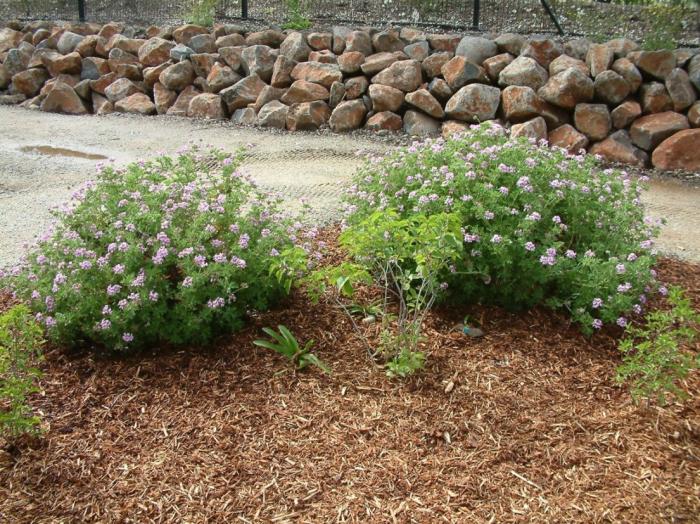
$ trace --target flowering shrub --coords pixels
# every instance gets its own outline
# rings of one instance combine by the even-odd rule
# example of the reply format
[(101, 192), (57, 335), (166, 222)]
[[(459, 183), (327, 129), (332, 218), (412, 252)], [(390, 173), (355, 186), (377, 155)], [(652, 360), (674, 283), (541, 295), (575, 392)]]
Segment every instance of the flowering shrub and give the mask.
[(628, 312), (640, 313), (653, 284), (655, 255), (652, 242), (658, 226), (644, 217), (639, 197), (641, 184), (623, 172), (598, 169), (594, 158), (584, 155), (576, 156), (525, 141), (509, 139), (503, 127), (489, 123), (473, 127), (467, 134), (448, 140), (429, 140), (389, 154), (385, 157), (372, 157), (357, 175), (346, 199), (346, 227), (353, 227), (378, 209), (394, 209), (403, 215), (451, 213), (460, 216), (463, 245), (461, 257), (442, 276), (443, 286), (456, 301), (492, 303), (512, 308), (524, 308), (543, 303), (555, 308), (566, 308), (588, 333), (606, 323), (626, 324)]
[(280, 252), (302, 242), (301, 223), (293, 223), (280, 212), (280, 200), (265, 195), (237, 170), (241, 155), (232, 157), (216, 150), (203, 155), (192, 147), (174, 159), (164, 155), (152, 161), (129, 165), (126, 169), (103, 167), (97, 182), (91, 182), (75, 194), (72, 202), (59, 211), (52, 231), (43, 236), (23, 266), (11, 270), (10, 282), (18, 296), (27, 301), (52, 340), (64, 344), (92, 343), (111, 349), (135, 348), (158, 342), (179, 344), (207, 342), (220, 333), (240, 328), (249, 310), (263, 310), (286, 292), (283, 285), (269, 276), (270, 266)]

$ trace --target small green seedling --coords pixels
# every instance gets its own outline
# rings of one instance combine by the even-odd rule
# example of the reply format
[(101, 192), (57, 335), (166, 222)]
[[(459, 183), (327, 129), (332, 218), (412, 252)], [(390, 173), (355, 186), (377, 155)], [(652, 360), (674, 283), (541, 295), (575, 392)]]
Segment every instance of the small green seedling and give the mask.
[(268, 327), (262, 328), (264, 332), (274, 340), (255, 340), (253, 343), (258, 346), (270, 349), (288, 358), (295, 364), (296, 368), (300, 370), (305, 368), (309, 365), (313, 365), (319, 368), (325, 373), (330, 374), (330, 370), (327, 365), (320, 360), (317, 356), (310, 352), (311, 348), (315, 342), (314, 340), (309, 340), (303, 348), (299, 343), (292, 333), (283, 325), (279, 325), (278, 328), (279, 333)]

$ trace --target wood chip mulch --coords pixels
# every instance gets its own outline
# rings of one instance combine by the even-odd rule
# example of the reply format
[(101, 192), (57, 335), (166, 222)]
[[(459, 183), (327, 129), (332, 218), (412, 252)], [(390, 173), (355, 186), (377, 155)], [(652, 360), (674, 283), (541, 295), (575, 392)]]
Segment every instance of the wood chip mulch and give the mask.
[[(700, 374), (694, 372), (683, 385), (692, 397), (681, 405), (633, 404), (627, 389), (613, 381), (619, 360), (613, 330), (587, 340), (564, 317), (541, 309), (516, 315), (494, 308), (474, 307), (435, 311), (427, 321), (427, 369), (411, 380), (390, 380), (370, 361), (343, 314), (326, 304), (312, 305), (299, 294), (278, 310), (257, 317), (247, 330), (227, 338), (206, 351), (174, 352), (117, 359), (48, 351), (41, 393), (31, 400), (44, 419), (46, 433), (40, 439), (26, 439), (0, 450), (0, 522), (179, 522), (358, 522), (457, 522), (700, 522)], [(250, 344), (263, 326), (287, 325), (304, 341), (315, 338), (317, 353), (334, 369), (331, 377), (315, 369), (295, 374), (281, 357)], [(700, 306), (700, 266), (664, 259), (658, 270), (663, 281), (684, 285), (696, 306)], [(472, 339), (451, 328), (467, 314), (482, 320), (485, 337)]]

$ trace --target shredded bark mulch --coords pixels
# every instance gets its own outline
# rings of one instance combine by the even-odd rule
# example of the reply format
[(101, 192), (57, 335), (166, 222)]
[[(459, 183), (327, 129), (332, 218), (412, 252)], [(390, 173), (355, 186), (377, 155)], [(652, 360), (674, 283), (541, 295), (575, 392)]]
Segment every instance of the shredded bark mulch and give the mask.
[[(44, 437), (19, 441), (0, 450), (0, 522), (365, 522), (697, 522), (700, 514), (700, 380), (695, 372), (683, 385), (692, 397), (683, 404), (633, 404), (627, 388), (614, 382), (619, 331), (610, 331), (587, 339), (562, 316), (542, 309), (516, 315), (495, 308), (473, 307), (434, 311), (427, 321), (427, 369), (411, 380), (389, 380), (369, 358), (343, 314), (326, 304), (314, 305), (298, 294), (280, 309), (257, 317), (247, 330), (224, 339), (207, 351), (169, 352), (118, 359), (49, 351), (41, 393), (31, 401), (46, 422)], [(316, 369), (295, 373), (284, 359), (251, 343), (265, 326), (288, 325), (302, 342), (315, 338), (317, 354), (333, 369), (330, 377)], [(697, 307), (700, 303), (700, 266), (664, 259), (659, 269), (661, 279), (684, 286)], [(471, 339), (453, 328), (466, 314), (481, 320), (485, 336)]]

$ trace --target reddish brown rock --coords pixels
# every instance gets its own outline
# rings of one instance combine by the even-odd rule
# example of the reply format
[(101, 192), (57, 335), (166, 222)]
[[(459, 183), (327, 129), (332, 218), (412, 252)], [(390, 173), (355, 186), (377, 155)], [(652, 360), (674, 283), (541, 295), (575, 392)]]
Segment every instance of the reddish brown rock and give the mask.
[(114, 49), (119, 49), (134, 55), (138, 55), (139, 50), (145, 42), (145, 40), (128, 38), (120, 34), (117, 34), (110, 38), (105, 47), (108, 52)]
[(187, 45), (190, 48), (197, 54), (208, 53), (216, 53), (217, 49), (214, 37), (210, 35), (206, 34), (196, 35), (192, 37)]
[(688, 112), (687, 117), (691, 126), (694, 127), (700, 127), (700, 102), (695, 102), (691, 107)]
[(83, 102), (71, 86), (63, 82), (56, 82), (41, 104), (41, 110), (47, 112), (53, 112), (70, 114), (75, 115), (80, 115), (87, 114), (88, 111)]
[(373, 49), (371, 39), (369, 33), (362, 31), (352, 31), (347, 34), (345, 42), (345, 50), (350, 52), (354, 51), (359, 52), (366, 56), (373, 54)]
[(452, 138), (455, 135), (466, 133), (469, 129), (469, 124), (453, 120), (449, 120), (442, 123), (442, 135), (445, 140)]
[(166, 114), (168, 110), (175, 102), (178, 96), (176, 92), (168, 89), (158, 82), (153, 87), (154, 103), (158, 114)]
[(631, 52), (640, 50), (640, 45), (630, 39), (624, 38), (619, 38), (608, 41), (604, 44), (612, 49), (616, 57), (624, 57)]
[(241, 80), (241, 76), (236, 73), (229, 67), (218, 63), (214, 63), (209, 74), (206, 79), (207, 84), (212, 93), (217, 93), (224, 89), (233, 85)]
[(581, 71), (585, 76), (590, 76), (590, 70), (584, 61), (571, 57), (565, 54), (563, 54), (552, 61), (549, 66), (549, 75), (553, 76), (562, 72), (570, 68), (575, 68)]
[(365, 128), (374, 131), (386, 130), (397, 131), (401, 129), (403, 125), (402, 117), (390, 111), (377, 112), (369, 118), (365, 124)]
[(307, 102), (293, 105), (288, 109), (286, 126), (290, 131), (305, 130), (313, 130), (317, 129), (323, 125), (329, 120), (331, 112), (327, 104), (322, 101), (316, 101), (312, 102)]
[(659, 113), (671, 110), (673, 106), (671, 99), (664, 85), (658, 82), (652, 82), (647, 84), (643, 84), (640, 89), (639, 98), (642, 107), (643, 113), (648, 114), (655, 113)]
[(602, 104), (589, 104), (581, 103), (576, 106), (574, 114), (574, 122), (577, 129), (594, 141), (603, 140), (610, 132), (612, 125), (610, 114), (606, 105)]
[(594, 92), (594, 85), (590, 78), (582, 73), (578, 68), (569, 68), (563, 72), (551, 77), (543, 87), (538, 90), (538, 94), (542, 99), (559, 107), (567, 109), (573, 109), (577, 104), (592, 100)]
[(637, 148), (632, 144), (626, 131), (621, 130), (614, 133), (602, 141), (594, 144), (589, 148), (589, 154), (598, 155), (608, 162), (619, 163), (644, 167), (648, 162), (648, 155), (643, 151)]
[(399, 30), (389, 29), (375, 33), (372, 37), (372, 45), (377, 52), (394, 52), (403, 50), (405, 44), (400, 38)]
[(404, 116), (404, 131), (411, 136), (428, 136), (440, 134), (440, 122), (422, 113), (411, 110), (407, 110)]
[(453, 95), (453, 91), (450, 88), (446, 81), (441, 78), (433, 78), (428, 87), (429, 92), (437, 99), (443, 103), (447, 101)]
[(424, 73), (427, 78), (433, 78), (438, 76), (441, 74), (442, 68), (453, 56), (453, 54), (448, 52), (436, 52), (424, 59), (421, 66)]
[(245, 38), (241, 34), (235, 33), (230, 34), (219, 37), (215, 40), (215, 46), (217, 50), (218, 50), (224, 47), (245, 46)]
[(226, 65), (230, 67), (232, 70), (237, 72), (242, 71), (242, 52), (245, 47), (237, 46), (232, 46), (228, 47), (223, 47), (218, 50), (219, 55)]
[(501, 94), (503, 111), (506, 119), (511, 122), (520, 122), (524, 120), (528, 120), (539, 116), (542, 106), (542, 101), (535, 91), (529, 87), (523, 86), (509, 86), (503, 90)]
[(413, 59), (421, 62), (428, 57), (430, 53), (430, 49), (429, 44), (425, 41), (421, 41), (408, 45), (404, 47), (403, 51), (409, 59)]
[(297, 64), (294, 62), (283, 56), (278, 56), (273, 67), (273, 71), (270, 83), (273, 87), (282, 88), (290, 86), (293, 81), (291, 74)]
[(257, 125), (264, 127), (269, 127), (281, 129), (286, 129), (286, 121), (289, 109), (289, 108), (278, 100), (273, 100), (264, 105), (260, 110), (257, 116)]
[[(247, 75), (258, 75), (263, 81), (267, 82), (271, 81), (276, 60), (276, 56), (270, 46), (258, 45), (248, 47), (244, 48), (241, 54), (243, 69)], [(290, 57), (286, 55), (280, 55), (285, 56), (289, 59)]]
[(369, 95), (373, 105), (373, 110), (376, 112), (383, 112), (387, 111), (392, 112), (397, 112), (403, 103), (405, 96), (403, 91), (389, 86), (378, 84), (373, 84), (369, 86)]
[(513, 55), (507, 53), (503, 53), (492, 57), (485, 60), (482, 65), (491, 82), (497, 82), (500, 74), (506, 66), (510, 64), (514, 59)]
[(303, 63), (298, 63), (293, 69), (290, 76), (295, 80), (304, 80), (322, 85), (328, 89), (336, 81), (342, 81), (342, 73), (337, 65), (329, 64), (324, 64), (316, 62), (307, 62)]
[(485, 60), (498, 54), (498, 48), (496, 43), (492, 40), (478, 36), (464, 36), (460, 41), (455, 51), (455, 56), (461, 56), (478, 65), (482, 64)]
[(75, 52), (69, 54), (65, 56), (55, 52), (49, 52), (41, 55), (42, 62), (44, 66), (49, 71), (50, 75), (55, 77), (62, 73), (69, 74), (79, 74), (82, 66), (82, 58), (79, 53)]
[(311, 33), (307, 36), (307, 40), (308, 44), (312, 49), (317, 51), (324, 50), (332, 50), (332, 33)]
[(680, 170), (692, 172), (700, 172), (700, 129), (690, 129), (677, 132), (665, 140), (655, 149), (652, 155), (652, 162), (655, 168), (665, 170)]
[(500, 50), (515, 56), (519, 55), (525, 43), (525, 37), (519, 34), (511, 33), (503, 33), (496, 38), (495, 42)]
[(628, 100), (619, 105), (611, 112), (611, 116), (613, 125), (616, 129), (622, 129), (627, 127), (634, 121), (641, 116), (642, 112), (641, 106), (636, 101)]
[(255, 45), (263, 45), (275, 48), (279, 47), (284, 40), (285, 36), (282, 32), (270, 29), (251, 33), (246, 36), (246, 45), (250, 46)]
[(22, 33), (14, 30), (8, 27), (0, 29), (0, 54), (16, 47), (22, 40)]
[(449, 34), (429, 34), (427, 39), (432, 49), (438, 51), (444, 51), (454, 53), (461, 39), (461, 35)]
[(361, 70), (365, 75), (372, 76), (388, 67), (397, 60), (396, 59), (393, 53), (385, 52), (381, 52), (367, 56), (361, 65)]
[(290, 105), (305, 102), (309, 102), (317, 100), (321, 100), (325, 101), (329, 99), (329, 90), (322, 86), (322, 85), (304, 80), (298, 80), (294, 82), (281, 99), (284, 104)]
[(160, 83), (169, 90), (181, 91), (190, 85), (191, 85), (195, 77), (194, 69), (192, 65), (189, 61), (184, 61), (169, 66), (160, 74), (159, 79)]
[(229, 113), (233, 113), (237, 109), (245, 107), (249, 104), (254, 103), (257, 99), (260, 93), (266, 84), (256, 75), (252, 75), (244, 78), (232, 86), (225, 89), (220, 92), (223, 101), (227, 106)]
[(288, 89), (281, 88), (277, 88), (270, 86), (265, 86), (260, 92), (253, 107), (257, 114), (262, 107), (270, 102), (274, 101), (278, 101), (284, 96)]
[(595, 98), (607, 104), (616, 105), (623, 101), (630, 93), (630, 87), (626, 80), (620, 75), (611, 70), (606, 70), (601, 73), (595, 78), (594, 85)]
[(630, 129), (630, 135), (633, 143), (637, 146), (648, 151), (652, 150), (663, 141), (677, 132), (689, 128), (689, 124), (687, 118), (683, 115), (670, 111), (666, 112), (654, 114), (641, 117), (634, 122)]
[(331, 87), (329, 99), (328, 103), (331, 108), (335, 108), (345, 97), (345, 85), (341, 82), (334, 82)]
[(312, 51), (309, 55), (308, 60), (310, 61), (331, 64), (338, 64), (337, 56), (329, 50), (324, 50), (322, 51)]
[(522, 137), (539, 141), (547, 138), (547, 126), (545, 120), (541, 117), (537, 117), (531, 120), (518, 124), (514, 124), (511, 128), (511, 137), (516, 138)]
[(136, 93), (142, 93), (142, 90), (133, 82), (125, 78), (117, 79), (104, 89), (104, 94), (113, 104)]
[(105, 95), (105, 91), (109, 85), (110, 85), (118, 79), (116, 74), (111, 72), (107, 74), (102, 76), (97, 80), (91, 80), (91, 89), (101, 95)]
[(148, 89), (152, 89), (155, 84), (159, 82), (160, 74), (171, 65), (167, 62), (158, 66), (147, 68), (142, 71), (144, 83)]
[(12, 78), (12, 83), (15, 91), (28, 97), (32, 97), (37, 95), (49, 77), (47, 71), (42, 68), (32, 68), (16, 74)]
[(114, 105), (103, 96), (97, 93), (93, 92), (91, 93), (92, 105), (94, 114), (98, 115), (102, 115), (109, 114), (114, 112)]
[(106, 41), (100, 37), (96, 35), (90, 35), (86, 37), (76, 46), (75, 51), (79, 53), (83, 58), (96, 56), (97, 52), (96, 49), (99, 42), (102, 46), (106, 46)]
[(442, 73), (450, 88), (455, 91), (464, 86), (471, 83), (488, 83), (489, 81), (485, 71), (482, 67), (470, 61), (462, 56), (455, 56), (442, 67)]
[(544, 37), (532, 37), (526, 41), (521, 50), (520, 55), (524, 57), (529, 57), (534, 59), (543, 67), (547, 69), (551, 62), (563, 53), (563, 49), (562, 45), (555, 41)]
[(620, 58), (613, 63), (611, 69), (626, 80), (630, 88), (630, 93), (636, 93), (642, 83), (642, 75), (633, 63), (626, 58)]
[(345, 49), (347, 35), (350, 33), (350, 29), (346, 27), (342, 26), (334, 26), (332, 30), (332, 51), (338, 55), (342, 53)]
[(192, 85), (190, 85), (181, 92), (172, 106), (168, 109), (166, 114), (170, 116), (179, 116), (183, 117), (187, 115), (190, 103), (193, 98), (202, 93)]
[(681, 112), (690, 107), (697, 99), (696, 94), (687, 74), (683, 69), (675, 68), (668, 75), (665, 82), (666, 89), (670, 96), (674, 111)]
[(341, 72), (347, 74), (354, 74), (360, 71), (362, 65), (366, 57), (361, 52), (346, 52), (338, 56), (337, 62)]
[(341, 102), (333, 111), (330, 117), (329, 123), (331, 128), (334, 132), (345, 132), (357, 129), (362, 126), (366, 112), (365, 106), (362, 100), (351, 100), (349, 101)]
[(444, 117), (444, 111), (438, 100), (433, 97), (427, 89), (419, 89), (419, 90), (409, 93), (405, 97), (405, 101), (409, 104), (429, 115), (434, 118), (440, 119)]
[(114, 108), (117, 112), (134, 113), (144, 115), (151, 115), (156, 113), (156, 107), (148, 96), (142, 93), (135, 93), (114, 103)]
[(591, 44), (586, 57), (586, 63), (590, 70), (591, 77), (595, 78), (604, 71), (610, 69), (614, 60), (614, 50), (603, 44)]
[(584, 151), (589, 142), (588, 138), (583, 134), (579, 132), (572, 126), (568, 124), (563, 124), (549, 133), (548, 138), (550, 145), (562, 148), (571, 154), (577, 154), (583, 149)]
[(362, 96), (367, 90), (369, 86), (369, 82), (365, 76), (358, 76), (346, 80), (345, 85), (345, 93), (346, 99), (350, 100), (358, 98)]
[(111, 22), (111, 23), (106, 24), (102, 27), (98, 33), (98, 37), (99, 36), (103, 38), (108, 39), (122, 31), (123, 27), (121, 24)]
[(212, 93), (204, 93), (196, 96), (191, 99), (187, 113), (187, 117), (206, 119), (222, 119), (226, 117), (223, 103), (220, 96)]
[(138, 54), (138, 59), (141, 64), (147, 67), (157, 66), (169, 60), (170, 58), (170, 51), (175, 45), (173, 42), (159, 38), (151, 38), (144, 43), (140, 48)]
[(676, 64), (675, 56), (672, 51), (666, 50), (660, 50), (658, 51), (643, 51), (639, 53), (635, 65), (642, 71), (659, 80), (665, 80), (670, 73), (675, 68)]
[(404, 92), (410, 92), (416, 90), (422, 83), (422, 73), (420, 63), (414, 60), (402, 60), (394, 63), (389, 67), (373, 77), (371, 81), (374, 84), (380, 84), (385, 85), (399, 89)]
[(520, 56), (514, 60), (507, 66), (503, 70), (499, 76), (499, 86), (504, 87), (514, 85), (531, 87), (534, 91), (545, 85), (549, 77), (547, 71), (533, 59), (525, 56)]
[(208, 34), (209, 31), (204, 27), (192, 24), (187, 24), (177, 28), (173, 30), (172, 36), (177, 43), (188, 44), (191, 38), (196, 35), (201, 34)]
[(453, 119), (471, 122), (481, 122), (494, 118), (499, 105), (501, 92), (499, 88), (478, 84), (470, 84), (462, 88), (453, 95), (447, 103), (445, 110), (448, 116)]

